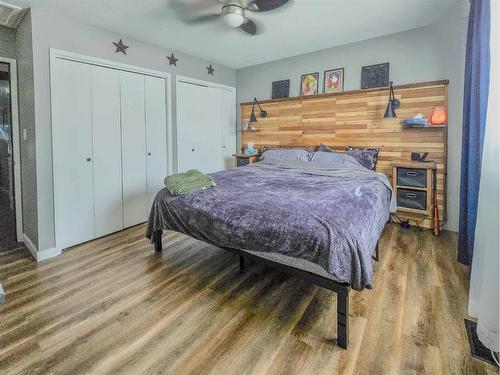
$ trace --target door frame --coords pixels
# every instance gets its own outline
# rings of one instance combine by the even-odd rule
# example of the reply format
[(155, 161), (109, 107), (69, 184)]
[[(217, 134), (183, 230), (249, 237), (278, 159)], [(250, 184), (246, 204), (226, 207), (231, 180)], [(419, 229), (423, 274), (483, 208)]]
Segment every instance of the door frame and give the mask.
[(0, 57), (0, 62), (7, 63), (10, 65), (10, 76), (11, 100), (12, 134), (13, 163), (14, 165), (14, 184), (16, 227), (16, 233), (17, 241), (23, 241), (22, 201), (21, 167), (20, 144), (20, 131), (19, 118), (18, 95), (17, 64), (17, 60), (15, 59)]
[[(202, 80), (180, 75), (175, 75), (176, 100), (177, 103), (177, 91), (179, 82), (183, 82), (208, 87), (221, 88), (229, 91), (234, 99), (234, 103), (236, 103), (236, 87), (226, 85)], [(176, 157), (176, 162), (175, 171), (179, 172), (178, 171), (179, 150), (178, 143), (178, 134), (177, 130), (178, 118), (177, 105), (175, 114), (176, 118), (176, 126), (175, 149), (177, 154)], [(235, 144), (236, 152), (237, 154), (237, 149), (238, 137), (237, 128), (236, 131)], [(234, 126), (237, 127), (237, 112), (236, 114), (237, 109), (235, 106), (235, 121)], [(170, 134), (170, 138), (173, 138), (172, 134)], [(170, 153), (168, 157), (171, 157)]]
[[(53, 81), (54, 77), (52, 68), (58, 59), (66, 60), (81, 63), (108, 68), (120, 71), (124, 71), (149, 76), (165, 79), (166, 115), (166, 119), (167, 137), (166, 141), (167, 147), (167, 174), (172, 174), (172, 160), (171, 156), (173, 144), (173, 140), (171, 135), (172, 121), (172, 77), (170, 73), (140, 67), (94, 57), (57, 49), (50, 48), (50, 81), (51, 91), (54, 86)], [(54, 187), (53, 191), (54, 197), (54, 216), (57, 215), (56, 202), (56, 191), (55, 174), (53, 174), (53, 181)], [(55, 248), (58, 255), (63, 250), (57, 240), (57, 228), (55, 228)], [(51, 92), (51, 130), (52, 128), (52, 114), (54, 111), (54, 104), (52, 100), (52, 90)], [(54, 217), (54, 223), (56, 222)]]

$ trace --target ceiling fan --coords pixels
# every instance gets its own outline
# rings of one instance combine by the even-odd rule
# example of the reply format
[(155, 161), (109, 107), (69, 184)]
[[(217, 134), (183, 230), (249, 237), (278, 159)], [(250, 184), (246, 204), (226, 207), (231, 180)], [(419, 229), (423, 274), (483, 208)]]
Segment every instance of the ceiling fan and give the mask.
[[(196, 24), (214, 21), (222, 19), (223, 23), (232, 28), (239, 28), (249, 34), (254, 35), (257, 33), (257, 26), (254, 21), (247, 17), (247, 11), (254, 12), (263, 12), (272, 10), (282, 6), (290, 0), (214, 0), (208, 1), (206, 0), (194, 2), (193, 1), (171, 0), (170, 4), (179, 13), (181, 18), (185, 23), (192, 24)], [(193, 14), (201, 11), (205, 12), (211, 9), (211, 13), (205, 14), (195, 17), (189, 16)], [(217, 7), (221, 7), (220, 11)]]

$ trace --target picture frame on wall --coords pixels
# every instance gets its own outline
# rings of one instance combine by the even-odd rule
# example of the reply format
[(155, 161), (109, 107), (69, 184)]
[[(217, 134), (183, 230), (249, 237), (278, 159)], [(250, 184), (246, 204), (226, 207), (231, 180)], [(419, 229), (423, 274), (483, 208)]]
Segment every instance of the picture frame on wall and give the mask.
[(323, 91), (324, 94), (343, 92), (344, 90), (344, 68), (338, 68), (334, 69), (328, 70), (324, 72)]
[(286, 80), (274, 81), (272, 84), (272, 99), (276, 99), (289, 98), (290, 80), (288, 79)]
[(317, 73), (311, 73), (305, 74), (301, 76), (300, 95), (301, 96), (307, 96), (316, 95), (318, 94), (319, 78), (319, 72), (315, 72)]
[(363, 66), (361, 70), (361, 89), (375, 88), (380, 87), (385, 87), (389, 85), (389, 62), (385, 63), (377, 64), (367, 66)]

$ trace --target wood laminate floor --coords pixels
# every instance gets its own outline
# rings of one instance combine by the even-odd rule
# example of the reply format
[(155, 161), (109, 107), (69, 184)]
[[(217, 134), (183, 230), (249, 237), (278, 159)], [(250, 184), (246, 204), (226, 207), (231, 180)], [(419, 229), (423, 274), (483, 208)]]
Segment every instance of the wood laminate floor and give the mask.
[(272, 374), (496, 374), (495, 368), (470, 357), (463, 320), (466, 315), (468, 285), (465, 268), (456, 262), (456, 235), (446, 232), (439, 238), (432, 237), (429, 232), (403, 232), (395, 225), (387, 225), (381, 240), (381, 261), (374, 265), (374, 289), (351, 293), (351, 342), (348, 351), (332, 345), (336, 334), (336, 297), (334, 293), (256, 264), (250, 265), (244, 273), (239, 273), (237, 256), (173, 232), (164, 235), (164, 252), (155, 253), (144, 237), (145, 227), (141, 225), (76, 247), (51, 260), (36, 265), (27, 251), (19, 249), (0, 254), (0, 279), (7, 293), (5, 303), (0, 306), (0, 374), (13, 374)]

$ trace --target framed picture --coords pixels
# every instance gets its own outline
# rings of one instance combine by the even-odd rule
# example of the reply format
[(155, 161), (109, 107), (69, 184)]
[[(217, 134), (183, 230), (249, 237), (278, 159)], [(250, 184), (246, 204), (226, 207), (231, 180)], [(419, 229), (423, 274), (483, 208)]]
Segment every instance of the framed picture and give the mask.
[(361, 89), (373, 88), (380, 87), (384, 87), (389, 85), (389, 62), (385, 63), (367, 66), (363, 66), (361, 72)]
[(303, 96), (317, 95), (318, 93), (319, 78), (319, 74), (318, 72), (316, 73), (311, 73), (302, 75), (301, 78), (300, 95)]
[(287, 98), (289, 97), (290, 79), (287, 80), (275, 81), (272, 84), (272, 99), (276, 99)]
[(344, 89), (344, 68), (339, 68), (330, 70), (324, 72), (324, 84), (323, 91), (325, 94), (329, 93), (333, 93), (342, 92)]

